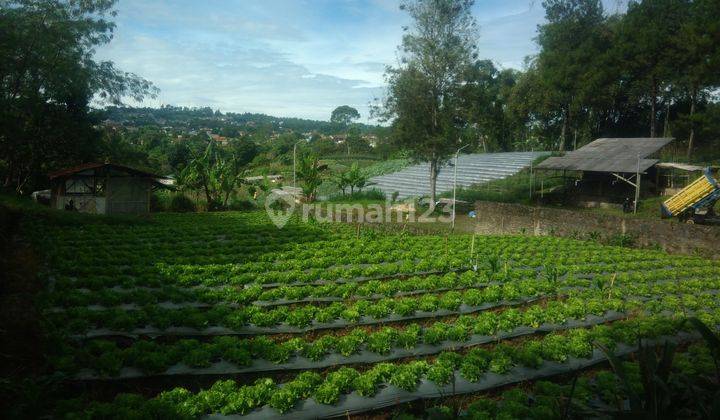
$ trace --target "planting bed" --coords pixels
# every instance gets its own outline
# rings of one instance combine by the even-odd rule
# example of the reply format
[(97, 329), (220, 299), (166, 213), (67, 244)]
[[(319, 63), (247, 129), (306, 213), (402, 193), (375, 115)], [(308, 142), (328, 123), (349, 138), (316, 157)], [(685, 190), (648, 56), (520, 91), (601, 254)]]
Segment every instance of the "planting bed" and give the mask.
[[(357, 414), (416, 400), (462, 394), (478, 395), (520, 382), (570, 373), (603, 363), (598, 343), (624, 356), (635, 352), (640, 337), (652, 342), (691, 343), (699, 338), (684, 320), (691, 315), (712, 326), (720, 324), (720, 263), (693, 257), (668, 255), (659, 251), (602, 246), (595, 243), (549, 237), (448, 235), (418, 235), (337, 224), (304, 223), (294, 220), (279, 230), (261, 212), (156, 216), (150, 222), (72, 226), (33, 225), (31, 234), (44, 253), (46, 290), (39, 298), (47, 325), (57, 340), (48, 358), (56, 376), (72, 385), (55, 413), (96, 417), (149, 416), (185, 417), (312, 418)], [(130, 380), (139, 385), (133, 394), (120, 393)]]

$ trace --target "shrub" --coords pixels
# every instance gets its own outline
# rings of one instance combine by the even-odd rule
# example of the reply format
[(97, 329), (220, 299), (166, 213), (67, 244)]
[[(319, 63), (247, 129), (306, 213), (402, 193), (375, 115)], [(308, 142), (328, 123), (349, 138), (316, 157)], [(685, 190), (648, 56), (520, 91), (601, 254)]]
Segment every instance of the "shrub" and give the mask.
[(150, 201), (149, 205), (151, 213), (152, 212), (159, 212), (166, 211), (166, 209), (167, 201), (162, 199), (158, 194), (152, 194), (150, 197)]
[(170, 204), (170, 211), (175, 212), (192, 212), (196, 211), (195, 205), (193, 201), (188, 197), (183, 194), (177, 194), (172, 197)]
[(248, 200), (235, 200), (228, 206), (228, 210), (241, 211), (252, 210), (256, 208), (256, 206), (252, 201)]

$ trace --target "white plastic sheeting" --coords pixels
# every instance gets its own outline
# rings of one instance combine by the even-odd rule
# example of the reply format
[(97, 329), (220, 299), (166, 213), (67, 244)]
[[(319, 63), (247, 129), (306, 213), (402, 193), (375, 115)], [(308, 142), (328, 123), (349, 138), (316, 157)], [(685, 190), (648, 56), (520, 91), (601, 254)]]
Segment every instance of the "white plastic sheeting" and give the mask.
[[(501, 179), (511, 176), (530, 166), (534, 160), (550, 153), (546, 152), (509, 152), (503, 153), (469, 154), (460, 156), (458, 160), (457, 177), (457, 188), (485, 183), (489, 181)], [(373, 187), (382, 191), (389, 197), (395, 192), (399, 193), (398, 198), (429, 196), (429, 163), (417, 164), (401, 171), (372, 178)], [(438, 194), (452, 190), (454, 178), (454, 159), (450, 159), (448, 163), (442, 166), (439, 171), (436, 188)]]

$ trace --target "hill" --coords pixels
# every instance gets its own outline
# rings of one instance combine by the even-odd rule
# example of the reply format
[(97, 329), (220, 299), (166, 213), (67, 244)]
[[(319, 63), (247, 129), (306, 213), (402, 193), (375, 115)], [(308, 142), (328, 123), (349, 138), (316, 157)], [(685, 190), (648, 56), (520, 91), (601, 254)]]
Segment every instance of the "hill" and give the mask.
[[(285, 131), (304, 132), (316, 132), (327, 135), (343, 133), (348, 129), (340, 124), (324, 121), (287, 117), (278, 117), (255, 113), (241, 113), (223, 112), (207, 107), (182, 107), (166, 105), (159, 108), (141, 107), (123, 107), (111, 106), (97, 111), (100, 117), (108, 123), (126, 126), (163, 126), (177, 128), (197, 129), (205, 127), (210, 128), (234, 127), (238, 128), (257, 129), (261, 128), (272, 132)], [(361, 132), (375, 132), (383, 127), (373, 125), (357, 124)]]

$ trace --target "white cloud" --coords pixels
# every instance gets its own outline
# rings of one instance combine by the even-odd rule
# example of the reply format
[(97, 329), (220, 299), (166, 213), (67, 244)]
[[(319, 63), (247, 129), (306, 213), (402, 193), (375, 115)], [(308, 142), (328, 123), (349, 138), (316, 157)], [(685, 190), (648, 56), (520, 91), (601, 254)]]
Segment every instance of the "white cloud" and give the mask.
[[(119, 3), (116, 35), (114, 41), (98, 51), (98, 57), (115, 61), (121, 69), (136, 73), (150, 80), (161, 89), (160, 97), (150, 105), (169, 104), (191, 106), (209, 106), (235, 112), (261, 112), (274, 115), (327, 119), (335, 106), (347, 104), (358, 108), (367, 120), (369, 102), (382, 93), (385, 66), (397, 64), (397, 48), (402, 36), (402, 26), (408, 24), (408, 17), (398, 9), (399, 0), (272, 0), (250, 1), (208, 0), (201, 2), (190, 0), (123, 0)], [(537, 24), (542, 23), (544, 12), (537, 0), (478, 0), (473, 10), (481, 27), (479, 46), (481, 57), (489, 58), (504, 67), (521, 68), (524, 57), (537, 51), (533, 41)]]

